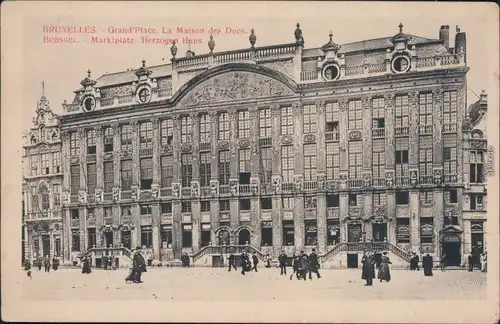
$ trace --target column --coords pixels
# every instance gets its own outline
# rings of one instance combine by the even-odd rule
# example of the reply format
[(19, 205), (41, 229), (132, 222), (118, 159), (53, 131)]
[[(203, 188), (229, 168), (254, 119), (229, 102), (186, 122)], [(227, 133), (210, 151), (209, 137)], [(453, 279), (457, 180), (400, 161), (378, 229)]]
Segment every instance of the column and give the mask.
[[(259, 110), (257, 106), (253, 106), (249, 108), (250, 126), (250, 138), (251, 160), (251, 178), (256, 178), (259, 184), (260, 182), (261, 175), (260, 149), (259, 140), (260, 136), (259, 131)], [(252, 235), (249, 243), (255, 247), (260, 248), (262, 240), (261, 239), (261, 219), (260, 196), (253, 196), (250, 198), (251, 202), (251, 216), (250, 220), (252, 231)], [(274, 220), (272, 215), (272, 220)]]
[(158, 202), (153, 202), (152, 205), (152, 225), (153, 247), (153, 259), (156, 260), (160, 260), (161, 237), (160, 232), (160, 211)]
[(283, 181), (282, 177), (281, 162), (281, 144), (280, 133), (281, 122), (280, 120), (281, 110), (279, 105), (275, 104), (270, 106), (271, 111), (272, 139), (273, 148), (272, 171), (273, 184), (275, 181), (279, 184), (272, 199), (272, 206), (273, 208), (272, 213), (273, 241), (274, 253), (278, 254), (282, 246), (283, 240), (283, 231), (282, 227), (283, 223), (283, 211), (281, 197), (281, 185)]
[(94, 208), (94, 213), (96, 221), (96, 245), (97, 247), (100, 246), (99, 240), (98, 237), (99, 233), (99, 229), (104, 225), (104, 214), (103, 207), (101, 206)]
[(78, 130), (79, 138), (80, 152), (79, 156), (80, 166), (80, 192), (86, 192), (87, 182), (87, 176), (86, 178), (87, 173), (86, 156), (87, 151), (86, 134), (85, 129), (80, 129)]
[(419, 189), (410, 189), (410, 201), (409, 205), (410, 221), (410, 237), (411, 249), (414, 251), (420, 251), (420, 212)]
[(254, 246), (260, 249), (261, 243), (261, 218), (260, 199), (258, 198), (252, 197), (251, 200), (251, 222), (252, 232), (253, 232), (249, 243)]
[(54, 243), (54, 234), (52, 229), (49, 234), (50, 243), (50, 247), (49, 254), (50, 258), (53, 258), (55, 254)]
[(172, 143), (173, 149), (173, 184), (181, 184), (181, 163), (180, 159), (181, 143), (181, 134), (180, 115), (172, 115), (173, 123), (173, 139)]
[[(418, 185), (418, 173), (419, 149), (418, 145), (419, 139), (418, 127), (419, 113), (419, 91), (413, 91), (409, 93), (409, 109), (410, 113), (409, 120), (409, 169), (410, 175), (415, 173), (416, 181), (415, 185)], [(409, 205), (410, 221), (410, 237), (411, 249), (414, 251), (420, 251), (420, 210), (419, 192), (418, 188), (410, 189), (410, 201)]]
[(140, 146), (139, 140), (140, 136), (139, 131), (139, 125), (137, 121), (131, 121), (132, 141), (132, 190), (140, 188), (140, 167), (139, 162), (139, 144)]
[[(200, 138), (199, 117), (198, 113), (191, 113), (190, 115), (192, 122), (192, 176), (191, 187), (200, 187), (200, 183), (199, 179), (200, 175), (199, 168), (199, 148)], [(201, 235), (201, 207), (199, 199), (199, 196), (196, 196), (196, 200), (192, 200), (192, 245), (193, 251), (198, 251), (200, 247)]]
[(88, 244), (87, 237), (86, 217), (87, 218), (86, 212), (86, 208), (84, 207), (79, 207), (80, 235), (80, 252), (83, 253), (87, 251), (87, 242)]
[[(363, 193), (363, 209), (365, 217), (365, 219), (370, 218), (373, 213), (373, 208), (372, 191), (365, 190)], [(372, 240), (373, 236), (372, 228), (373, 226), (371, 220), (370, 222), (366, 222), (364, 226), (365, 236), (366, 241), (368, 241)]]
[(218, 116), (217, 111), (210, 111), (209, 113), (211, 126), (210, 131), (211, 129), (211, 135), (210, 137), (212, 141), (211, 152), (211, 180), (218, 180), (218, 149), (217, 145), (218, 141)]
[[(230, 183), (235, 180), (238, 185), (238, 147), (237, 124), (237, 115), (238, 113), (236, 109), (232, 108), (228, 110), (230, 125), (230, 138), (229, 142), (230, 154)], [(232, 197), (230, 200), (230, 226), (233, 231), (238, 227), (239, 223), (239, 203), (237, 198)], [(254, 216), (252, 213), (252, 220)]]
[(464, 137), (467, 138), (466, 132), (462, 131), (467, 112), (466, 94), (467, 88), (464, 86), (460, 88), (459, 87), (457, 96), (458, 101), (457, 114), (457, 167), (457, 183), (464, 183), (465, 172), (460, 171), (466, 168), (464, 164), (465, 161), (464, 156), (466, 153), (468, 156), (468, 151), (464, 150), (466, 142), (464, 141)]
[(393, 189), (389, 189), (388, 191), (387, 189), (387, 214), (389, 220), (388, 225), (388, 229), (387, 238), (388, 242), (393, 243), (391, 244), (396, 244), (396, 222), (395, 209), (396, 207), (395, 192)]
[(317, 209), (317, 229), (319, 253), (322, 253), (326, 252), (327, 246), (327, 226), (326, 203), (326, 192), (324, 186), (326, 179), (326, 154), (325, 131), (326, 122), (325, 109), (325, 101), (321, 100), (315, 102), (318, 114), (317, 123), (317, 149), (318, 153), (317, 158), (317, 176), (318, 186)]
[(182, 225), (181, 204), (180, 200), (174, 200), (172, 206), (173, 215), (172, 232), (173, 237), (172, 240), (172, 247), (173, 251), (174, 259), (180, 259), (181, 254), (182, 250)]
[(153, 179), (152, 188), (156, 187), (158, 191), (160, 187), (161, 178), (160, 151), (160, 138), (159, 119), (155, 117), (151, 119), (153, 133), (152, 131), (152, 141), (153, 149), (152, 153), (153, 169)]
[[(396, 209), (395, 192), (389, 188), (395, 184), (395, 172), (394, 168), (395, 164), (395, 136), (394, 127), (395, 123), (394, 108), (394, 101), (395, 95), (392, 93), (387, 93), (384, 98), (385, 100), (385, 132), (386, 148), (385, 153), (386, 165), (385, 164), (386, 171), (385, 173), (388, 184), (389, 190), (387, 190), (387, 210), (389, 222), (388, 227), (387, 239), (391, 244), (396, 244), (396, 228), (395, 207)], [(390, 183), (392, 178), (392, 184)]]
[(440, 167), (442, 170), (443, 161), (442, 157), (443, 153), (442, 132), (442, 106), (443, 94), (442, 89), (438, 89), (433, 92), (433, 122), (434, 126), (433, 131), (434, 142), (433, 153), (433, 159), (434, 167)]
[(348, 193), (345, 191), (341, 192), (340, 191), (339, 200), (339, 206), (340, 226), (340, 230), (341, 242), (347, 242), (348, 240), (348, 228), (347, 223), (345, 218), (348, 214)]
[(348, 150), (347, 152), (348, 144), (347, 134), (348, 130), (348, 111), (347, 113), (348, 100), (342, 98), (339, 102), (339, 141), (340, 153), (339, 151), (340, 159), (340, 172), (344, 171), (347, 172), (348, 170)]
[(294, 149), (295, 153), (294, 160), (294, 181), (296, 187), (294, 213), (295, 211), (294, 219), (295, 241), (295, 246), (299, 248), (304, 247), (305, 243), (304, 204), (302, 182), (303, 184), (303, 117), (302, 105), (299, 101), (293, 104), (294, 128)]
[(131, 206), (132, 221), (130, 221), (134, 224), (134, 228), (131, 232), (131, 234), (132, 248), (139, 246), (143, 247), (142, 246), (141, 241), (141, 223), (139, 215), (140, 212), (138, 203), (133, 203)]
[(96, 146), (96, 176), (97, 180), (96, 185), (96, 193), (102, 193), (104, 186), (104, 181), (103, 158), (104, 151), (103, 136), (103, 132), (101, 126), (95, 126)]
[(201, 233), (201, 208), (200, 201), (196, 199), (197, 200), (192, 200), (191, 205), (192, 203), (192, 240), (193, 244), (192, 245), (193, 251), (197, 251), (200, 249)]
[(219, 202), (218, 198), (212, 198), (210, 201), (210, 212), (211, 232), (211, 238), (210, 240), (214, 246), (215, 245), (218, 244), (218, 239), (216, 238), (215, 231), (219, 228), (220, 224), (219, 211)]
[(120, 177), (121, 163), (120, 159), (121, 147), (121, 143), (120, 128), (119, 124), (114, 124), (112, 125), (113, 133), (113, 149), (114, 153), (113, 157), (114, 173), (114, 183), (113, 187), (116, 188), (120, 188), (121, 181)]
[(198, 113), (191, 113), (190, 115), (192, 122), (192, 177), (193, 181), (199, 183), (200, 172), (199, 171), (199, 148), (200, 138), (199, 117)]
[(435, 188), (434, 191), (433, 203), (434, 205), (433, 212), (434, 210), (434, 238), (435, 250), (434, 255), (435, 259), (439, 259), (441, 255), (441, 243), (442, 236), (441, 238), (440, 232), (443, 227), (444, 203), (444, 197), (442, 188)]
[(71, 222), (70, 217), (70, 212), (68, 208), (64, 207), (62, 210), (63, 224), (63, 233), (62, 237), (63, 253), (63, 260), (68, 261), (72, 260), (71, 259), (71, 230), (70, 226)]

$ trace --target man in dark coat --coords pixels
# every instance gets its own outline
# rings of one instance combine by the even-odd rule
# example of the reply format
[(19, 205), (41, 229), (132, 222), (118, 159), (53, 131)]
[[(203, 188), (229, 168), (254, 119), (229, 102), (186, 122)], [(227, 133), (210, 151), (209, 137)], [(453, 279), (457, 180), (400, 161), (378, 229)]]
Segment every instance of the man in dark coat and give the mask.
[(307, 273), (309, 269), (309, 262), (307, 254), (306, 255), (304, 251), (301, 251), (299, 257), (299, 268), (298, 273), (300, 274), (300, 278), (297, 279), (303, 278), (305, 281), (307, 278)]
[(256, 254), (256, 252), (253, 252), (252, 256), (252, 260), (253, 264), (252, 270), (255, 270), (255, 272), (258, 272), (257, 266), (259, 262), (259, 260)]
[(45, 272), (50, 272), (50, 259), (49, 255), (46, 255), (46, 256), (44, 260)]
[(309, 279), (312, 280), (312, 273), (314, 272), (319, 280), (321, 277), (318, 270), (320, 266), (319, 264), (318, 257), (316, 253), (316, 251), (313, 247), (312, 252), (309, 256), (309, 266), (308, 264), (309, 270)]
[(236, 269), (237, 271), (237, 268), (235, 262), (235, 257), (233, 253), (230, 253), (229, 257), (228, 258), (228, 267), (229, 265), (228, 271), (231, 271), (233, 267), (235, 271)]
[(59, 260), (58, 258), (54, 256), (52, 260), (53, 271), (54, 270), (58, 270), (59, 264)]
[(27, 275), (30, 279), (32, 278), (31, 275), (31, 263), (29, 259), (26, 259), (24, 264), (24, 268), (27, 274)]
[(247, 251), (243, 251), (241, 255), (241, 268), (242, 266), (241, 274), (245, 276), (245, 272), (247, 272), (251, 271), (250, 260), (248, 254), (245, 252)]
[(362, 259), (362, 279), (366, 281), (365, 287), (366, 286), (372, 286), (373, 282), (374, 275), (374, 261), (370, 252), (366, 251)]
[(82, 274), (89, 274), (93, 271), (91, 271), (90, 262), (89, 258), (86, 256), (85, 255), (82, 259), (83, 266), (82, 270)]
[(433, 276), (432, 270), (433, 264), (433, 260), (429, 253), (428, 253), (423, 257), (422, 261), (422, 265), (424, 272), (424, 276)]
[(133, 282), (136, 283), (142, 283), (141, 277), (143, 272), (146, 272), (146, 263), (144, 258), (141, 254), (140, 251), (140, 247), (137, 247), (135, 252), (133, 256), (133, 271), (135, 275)]
[(279, 274), (281, 275), (285, 274), (286, 275), (287, 257), (287, 256), (283, 250), (282, 250), (278, 258), (279, 265), (281, 273)]
[(469, 272), (473, 272), (475, 258), (474, 257), (471, 252), (470, 254), (469, 252), (468, 259), (468, 270)]
[(104, 267), (104, 270), (108, 270), (108, 256), (106, 255), (105, 254), (102, 258), (102, 263)]
[(296, 253), (294, 253), (292, 258), (293, 262), (292, 260), (293, 273), (290, 276), (290, 280), (292, 280), (294, 274), (296, 275), (297, 279), (300, 279), (299, 266), (299, 257), (294, 254)]

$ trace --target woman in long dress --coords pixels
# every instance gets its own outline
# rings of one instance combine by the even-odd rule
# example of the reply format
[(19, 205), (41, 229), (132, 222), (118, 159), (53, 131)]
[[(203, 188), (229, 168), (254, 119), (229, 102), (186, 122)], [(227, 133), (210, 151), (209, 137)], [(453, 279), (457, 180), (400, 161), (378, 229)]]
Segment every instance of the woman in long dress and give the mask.
[(82, 274), (89, 274), (93, 271), (91, 271), (90, 262), (89, 258), (85, 256), (82, 260), (83, 262)]
[(433, 260), (429, 253), (428, 253), (423, 257), (422, 262), (422, 266), (424, 270), (424, 276), (433, 276), (432, 268), (433, 264)]
[(381, 262), (378, 273), (378, 278), (381, 283), (384, 279), (386, 282), (390, 282), (391, 278), (390, 270), (389, 265), (391, 263), (387, 254), (387, 252), (383, 252), (382, 259), (381, 257)]

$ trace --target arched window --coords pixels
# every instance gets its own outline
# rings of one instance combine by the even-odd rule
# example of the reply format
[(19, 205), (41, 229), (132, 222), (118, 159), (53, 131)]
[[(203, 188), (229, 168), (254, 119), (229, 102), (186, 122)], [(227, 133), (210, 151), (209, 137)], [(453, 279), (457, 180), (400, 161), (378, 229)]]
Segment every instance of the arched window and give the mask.
[(40, 139), (41, 143), (43, 141), (45, 141), (46, 137), (46, 130), (44, 126), (40, 126)]

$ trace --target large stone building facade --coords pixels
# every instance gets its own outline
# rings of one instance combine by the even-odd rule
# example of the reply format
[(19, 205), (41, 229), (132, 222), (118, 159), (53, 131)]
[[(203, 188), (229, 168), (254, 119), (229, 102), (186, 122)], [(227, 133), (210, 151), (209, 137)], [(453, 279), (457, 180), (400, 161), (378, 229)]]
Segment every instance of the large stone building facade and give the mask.
[[(485, 208), (485, 200), (473, 195), (484, 186), (484, 176), (472, 178), (472, 156), (478, 173), (476, 143), (483, 141), (484, 133), (473, 129), (482, 120), (474, 107), (475, 118), (467, 118), (466, 91), (466, 34), (457, 30), (452, 47), (448, 26), (441, 26), (438, 40), (405, 34), (402, 25), (394, 36), (339, 45), (334, 42), (331, 32), (326, 44), (320, 48), (305, 48), (301, 27), (297, 24), (294, 43), (256, 48), (256, 35), (252, 29), (249, 48), (215, 53), (215, 40), (210, 36), (208, 54), (197, 55), (189, 50), (184, 57), (177, 57), (177, 45), (172, 45), (172, 64), (147, 67), (145, 60), (139, 69), (104, 75), (94, 81), (89, 71), (71, 103), (63, 103), (65, 113), (60, 117), (62, 140), (63, 180), (63, 239), (64, 261), (76, 260), (81, 253), (109, 248), (121, 250), (142, 246), (149, 260), (168, 261), (180, 258), (181, 253), (190, 253), (195, 260), (215, 246), (247, 245), (257, 251), (275, 256), (283, 248), (290, 254), (297, 250), (317, 248), (325, 260), (341, 250), (355, 252), (379, 242), (405, 260), (409, 251), (430, 252), (438, 257), (445, 251), (449, 264), (457, 264), (479, 239), (470, 232), (477, 232), (477, 213), (469, 213), (472, 202)], [(478, 104), (485, 111), (483, 97)]]
[(32, 125), (23, 138), (23, 182), (22, 186), (23, 192), (23, 245), (24, 253), (23, 258), (31, 259), (48, 256), (52, 257), (62, 257), (63, 245), (62, 206), (61, 202), (62, 184), (62, 163), (60, 130), (57, 116), (50, 107), (49, 102), (45, 96), (42, 83), (42, 95), (37, 104), (36, 115), (33, 119)]

